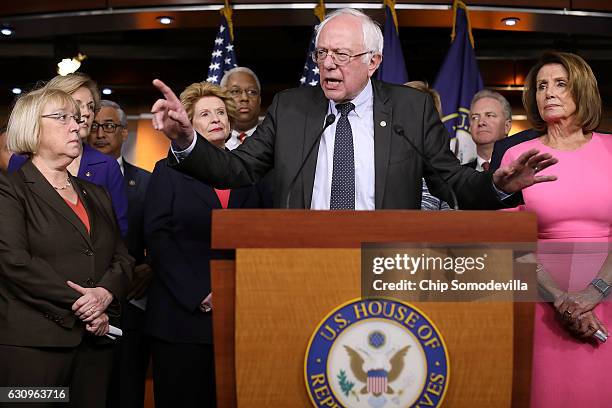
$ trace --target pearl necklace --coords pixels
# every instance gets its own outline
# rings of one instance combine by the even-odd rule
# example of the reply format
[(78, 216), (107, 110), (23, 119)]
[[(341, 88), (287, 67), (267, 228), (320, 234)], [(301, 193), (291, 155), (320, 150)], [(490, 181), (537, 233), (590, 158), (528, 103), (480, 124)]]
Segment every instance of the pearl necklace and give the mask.
[(64, 190), (71, 186), (70, 178), (68, 177), (67, 177), (65, 185), (60, 187), (52, 186), (54, 189), (60, 191), (60, 190)]

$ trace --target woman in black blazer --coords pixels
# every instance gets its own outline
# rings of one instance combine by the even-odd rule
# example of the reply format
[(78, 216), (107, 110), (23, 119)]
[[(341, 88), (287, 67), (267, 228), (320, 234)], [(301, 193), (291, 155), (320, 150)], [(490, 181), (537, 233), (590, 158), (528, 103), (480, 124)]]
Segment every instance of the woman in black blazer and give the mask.
[[(152, 337), (152, 347), (155, 403), (157, 408), (172, 407), (215, 407), (214, 359), (212, 340), (212, 301), (209, 264), (212, 258), (227, 258), (230, 254), (210, 250), (211, 210), (225, 208), (255, 208), (261, 206), (261, 195), (255, 187), (226, 190), (217, 190), (168, 167), (165, 159), (157, 163), (149, 183), (145, 208), (145, 234), (155, 273), (148, 295), (146, 330)], [(236, 113), (234, 103), (225, 90), (206, 82), (191, 84), (181, 95), (181, 100), (196, 130), (217, 147), (222, 148), (231, 131), (231, 124)]]
[(79, 124), (81, 120), (78, 106), (71, 96), (61, 90), (45, 87), (20, 97), (11, 114), (8, 127), (8, 148), (17, 153), (28, 154), (29, 159), (18, 171), (6, 176), (0, 174), (0, 368), (0, 386), (70, 386), (70, 405), (77, 407), (104, 407), (112, 360), (112, 343), (103, 337), (109, 332), (109, 318), (119, 313), (118, 300), (128, 288), (133, 262), (122, 242), (109, 195), (103, 188), (73, 177), (66, 168), (80, 152)]

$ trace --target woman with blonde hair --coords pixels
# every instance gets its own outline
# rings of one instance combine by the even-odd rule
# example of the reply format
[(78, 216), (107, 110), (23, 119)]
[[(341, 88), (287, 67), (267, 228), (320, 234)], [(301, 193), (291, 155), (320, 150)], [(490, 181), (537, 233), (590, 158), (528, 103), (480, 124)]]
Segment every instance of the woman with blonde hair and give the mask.
[(112, 362), (112, 345), (104, 336), (109, 332), (109, 318), (119, 313), (118, 299), (127, 290), (131, 277), (133, 262), (122, 241), (109, 196), (103, 188), (72, 176), (67, 168), (82, 150), (79, 132), (81, 119), (78, 105), (70, 95), (61, 90), (45, 87), (18, 98), (10, 117), (7, 133), (9, 150), (29, 156), (27, 161), (17, 170), (7, 175), (0, 174), (0, 368), (0, 386), (70, 387), (70, 407), (104, 407)]
[[(85, 142), (91, 128), (96, 113), (100, 107), (100, 94), (96, 83), (86, 74), (78, 72), (64, 76), (59, 75), (51, 79), (44, 87), (60, 89), (69, 94), (75, 99), (80, 109), (82, 121), (79, 126), (79, 135), (81, 140), (80, 153), (67, 168), (70, 173), (80, 178), (106, 188), (110, 193), (114, 210), (116, 214), (123, 237), (127, 232), (127, 197), (120, 167), (115, 159), (99, 152)], [(8, 172), (12, 172), (20, 168), (27, 159), (25, 155), (13, 155), (9, 163)]]
[[(169, 167), (165, 159), (157, 163), (150, 180), (145, 207), (145, 237), (155, 273), (149, 291), (145, 330), (151, 337), (155, 399), (156, 407), (215, 407), (215, 385), (212, 337), (212, 300), (209, 263), (211, 259), (232, 257), (229, 253), (210, 250), (211, 212), (215, 209), (238, 208), (255, 208), (261, 206), (261, 195), (256, 187), (223, 190), (215, 189)], [(195, 130), (217, 148), (223, 149), (236, 116), (234, 101), (224, 89), (204, 81), (188, 86), (179, 97)]]

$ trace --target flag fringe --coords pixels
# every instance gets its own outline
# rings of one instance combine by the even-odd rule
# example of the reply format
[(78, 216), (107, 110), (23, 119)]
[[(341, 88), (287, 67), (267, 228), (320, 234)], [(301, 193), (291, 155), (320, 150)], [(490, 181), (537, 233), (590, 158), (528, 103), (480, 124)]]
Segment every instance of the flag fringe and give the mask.
[(233, 12), (231, 7), (229, 4), (229, 0), (225, 0), (225, 5), (220, 11), (220, 12), (225, 18), (227, 22), (228, 28), (229, 28), (230, 38), (233, 43), (234, 39), (233, 26), (232, 16)]
[[(454, 41), (456, 34), (456, 24), (457, 8), (459, 7), (463, 8), (466, 14), (467, 23), (467, 27), (469, 39), (472, 47), (474, 50), (474, 41), (472, 33), (471, 25), (468, 7), (463, 1), (459, 0), (454, 0), (453, 5), (453, 26), (451, 36), (451, 42)], [(386, 2), (391, 0), (385, 0)]]
[(318, 4), (314, 9), (314, 13), (317, 18), (318, 18), (319, 22), (323, 21), (325, 17), (326, 11), (324, 0), (319, 0)]
[(395, 30), (396, 30), (396, 33), (399, 37), (399, 28), (395, 6), (396, 3), (395, 0), (383, 0), (384, 5), (388, 7), (389, 7), (390, 10), (393, 18)]

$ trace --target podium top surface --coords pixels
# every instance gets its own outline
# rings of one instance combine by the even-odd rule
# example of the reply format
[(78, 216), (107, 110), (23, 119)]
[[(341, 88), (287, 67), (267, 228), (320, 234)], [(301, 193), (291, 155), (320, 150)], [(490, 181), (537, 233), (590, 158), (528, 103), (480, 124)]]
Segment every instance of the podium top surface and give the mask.
[(441, 243), (504, 243), (535, 242), (537, 238), (536, 214), (525, 212), (485, 211), (429, 211), (407, 210), (341, 211), (231, 209), (213, 211), (212, 234), (212, 248), (219, 249), (244, 248), (359, 248), (364, 242)]

